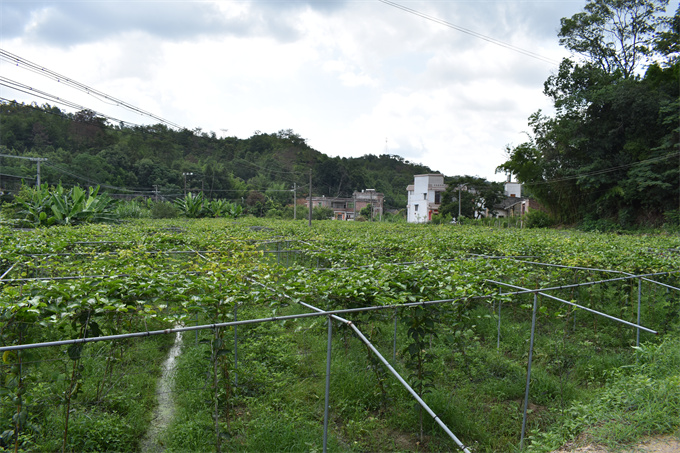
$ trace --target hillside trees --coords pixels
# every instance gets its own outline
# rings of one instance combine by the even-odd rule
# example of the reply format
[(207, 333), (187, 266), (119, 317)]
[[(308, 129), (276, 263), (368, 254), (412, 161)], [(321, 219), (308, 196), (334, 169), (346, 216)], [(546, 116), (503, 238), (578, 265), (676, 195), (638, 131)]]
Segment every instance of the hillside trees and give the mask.
[[(659, 18), (667, 2), (646, 0), (627, 1), (595, 0), (587, 4), (584, 12), (562, 21), (561, 43), (583, 56), (582, 60), (563, 59), (558, 71), (545, 82), (544, 93), (552, 99), (556, 110), (554, 118), (539, 111), (530, 117), (529, 124), (532, 132), (527, 142), (508, 149), (509, 159), (497, 169), (512, 173), (525, 184), (558, 221), (576, 222), (587, 216), (612, 219), (625, 226), (640, 223), (658, 223), (666, 212), (679, 208), (678, 123), (679, 69), (673, 37), (677, 37), (678, 11), (673, 20)], [(643, 61), (648, 65), (645, 74), (638, 73)]]
[[(41, 169), (42, 181), (53, 185), (61, 182), (65, 186), (100, 186), (111, 193), (134, 194), (148, 196), (157, 194), (169, 199), (184, 195), (185, 190), (194, 193), (202, 191), (208, 199), (226, 199), (246, 206), (245, 201), (251, 191), (265, 195), (265, 200), (247, 207), (257, 215), (265, 215), (269, 208), (278, 209), (293, 202), (290, 191), (295, 183), (302, 195), (312, 169), (314, 195), (350, 197), (353, 192), (373, 187), (385, 194), (385, 208), (400, 208), (406, 205), (406, 187), (412, 180), (414, 174), (431, 172), (429, 168), (408, 162), (397, 156), (384, 155), (353, 158), (329, 157), (310, 147), (305, 139), (291, 129), (283, 129), (273, 133), (255, 132), (250, 138), (220, 137), (197, 128), (176, 130), (162, 124), (133, 126), (111, 125), (90, 110), (70, 114), (50, 105), (37, 106), (8, 102), (0, 105), (0, 154), (48, 158)], [(6, 191), (18, 190), (22, 178), (29, 184), (36, 179), (36, 165), (32, 161), (0, 157), (0, 188)]]

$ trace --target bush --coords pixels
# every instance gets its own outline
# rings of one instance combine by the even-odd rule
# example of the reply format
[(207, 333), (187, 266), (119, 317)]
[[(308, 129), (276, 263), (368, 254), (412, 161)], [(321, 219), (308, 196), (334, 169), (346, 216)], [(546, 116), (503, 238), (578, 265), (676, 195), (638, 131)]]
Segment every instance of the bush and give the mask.
[(524, 217), (525, 224), (527, 228), (546, 228), (554, 225), (554, 221), (549, 215), (549, 214), (543, 211), (535, 209), (531, 209)]
[(122, 201), (118, 203), (116, 207), (115, 212), (116, 217), (120, 219), (125, 218), (147, 218), (150, 216), (150, 212), (148, 208), (142, 203), (132, 200), (134, 201)]
[(432, 216), (431, 223), (434, 224), (446, 224), (451, 223), (453, 217), (449, 214), (437, 214)]
[(332, 209), (327, 207), (314, 207), (312, 212), (312, 216), (313, 220), (328, 220), (333, 219), (334, 213)]
[(668, 211), (663, 214), (665, 219), (664, 226), (667, 228), (680, 227), (680, 210), (671, 210), (673, 211)]
[(179, 210), (172, 203), (168, 202), (156, 202), (151, 209), (151, 217), (155, 219), (175, 218), (179, 216)]
[(609, 232), (616, 232), (622, 230), (619, 224), (611, 220), (607, 219), (596, 219), (590, 216), (588, 216), (578, 225), (578, 229), (588, 232), (600, 232), (604, 233)]

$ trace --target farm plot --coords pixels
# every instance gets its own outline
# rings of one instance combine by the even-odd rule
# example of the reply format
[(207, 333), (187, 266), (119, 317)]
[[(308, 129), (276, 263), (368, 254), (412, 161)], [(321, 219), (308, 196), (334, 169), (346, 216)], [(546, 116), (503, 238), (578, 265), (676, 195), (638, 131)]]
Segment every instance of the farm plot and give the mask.
[[(656, 413), (680, 413), (677, 367), (680, 302), (680, 240), (676, 237), (629, 237), (549, 231), (321, 222), (311, 229), (293, 222), (236, 221), (141, 222), (122, 225), (3, 232), (0, 259), (0, 332), (3, 350), (0, 447), (18, 451), (132, 451), (140, 448), (173, 451), (426, 451), (430, 450), (511, 451), (520, 448), (546, 451), (579, 434), (599, 415), (589, 406), (593, 401), (621, 416), (640, 416), (644, 395), (657, 402)], [(625, 442), (650, 432), (673, 432), (680, 424), (672, 415), (659, 424), (651, 414), (627, 433), (591, 432), (600, 442)], [(144, 440), (158, 404), (172, 404), (172, 414), (149, 442)], [(181, 347), (170, 374), (162, 369), (176, 337), (180, 331)], [(172, 377), (168, 386), (156, 386), (160, 376)]]

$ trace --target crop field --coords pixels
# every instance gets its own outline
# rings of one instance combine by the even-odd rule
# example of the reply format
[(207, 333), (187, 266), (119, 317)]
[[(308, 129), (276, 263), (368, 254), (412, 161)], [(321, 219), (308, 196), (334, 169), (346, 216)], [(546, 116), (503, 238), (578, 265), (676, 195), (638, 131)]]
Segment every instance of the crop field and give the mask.
[(408, 225), (322, 221), (309, 228), (305, 222), (213, 219), (209, 220), (133, 221), (121, 224), (22, 230), (0, 229), (0, 451), (458, 451), (481, 452), (550, 451), (572, 440), (618, 447), (650, 434), (677, 434), (680, 424), (680, 237), (671, 235), (626, 236), (572, 231), (504, 229), (447, 225)]

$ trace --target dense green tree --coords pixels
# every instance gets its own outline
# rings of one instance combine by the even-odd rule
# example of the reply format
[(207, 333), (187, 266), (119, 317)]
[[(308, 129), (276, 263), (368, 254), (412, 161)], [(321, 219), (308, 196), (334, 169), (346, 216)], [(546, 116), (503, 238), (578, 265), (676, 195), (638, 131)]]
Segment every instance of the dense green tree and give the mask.
[(491, 182), (483, 178), (471, 176), (455, 176), (445, 179), (448, 186), (441, 196), (440, 214), (444, 216), (449, 216), (458, 220), (460, 208), (460, 215), (469, 218), (477, 218), (485, 216), (488, 210), (489, 215), (493, 216), (495, 212), (494, 207), (502, 200), (504, 188), (503, 183)]
[(589, 0), (582, 11), (569, 18), (562, 18), (559, 35), (560, 44), (573, 51), (582, 55), (590, 62), (607, 73), (619, 73), (625, 78), (631, 77), (645, 58), (651, 56), (657, 34), (657, 28), (663, 20), (660, 15), (665, 12), (669, 0)]
[[(596, 0), (586, 4), (586, 12), (562, 21), (561, 42), (586, 57), (583, 61), (564, 60), (557, 73), (547, 79), (544, 92), (554, 101), (556, 116), (550, 117), (538, 112), (529, 118), (532, 133), (528, 141), (508, 150), (509, 158), (498, 170), (512, 173), (527, 186), (558, 221), (573, 222), (588, 217), (613, 219), (623, 225), (661, 222), (664, 212), (679, 208), (678, 130), (679, 66), (671, 42), (677, 35), (678, 11), (673, 19), (661, 20), (658, 15), (666, 5), (665, 1), (615, 1)], [(649, 65), (644, 75), (637, 75), (638, 68), (644, 59)]]
[[(70, 115), (48, 104), (38, 107), (9, 102), (0, 104), (0, 141), (4, 146), (2, 153), (47, 158), (49, 162), (42, 167), (43, 181), (54, 183), (61, 181), (65, 186), (99, 184), (109, 192), (122, 187), (125, 194), (136, 193), (154, 196), (175, 197), (184, 195), (184, 172), (199, 175), (187, 179), (187, 189), (192, 192), (203, 191), (207, 199), (228, 199), (244, 205), (249, 192), (253, 190), (266, 194), (262, 209), (255, 207), (250, 210), (262, 216), (269, 207), (278, 208), (291, 201), (288, 191), (295, 183), (303, 192), (312, 169), (314, 195), (350, 197), (354, 191), (375, 188), (385, 194), (386, 208), (403, 208), (406, 203), (406, 186), (412, 182), (414, 174), (432, 172), (429, 168), (411, 163), (397, 156), (383, 155), (379, 156), (369, 155), (356, 158), (329, 157), (309, 147), (305, 139), (291, 129), (284, 129), (274, 133), (257, 132), (247, 139), (232, 137), (218, 138), (214, 132), (205, 132), (198, 128), (177, 130), (161, 124), (127, 127), (123, 124), (113, 125), (89, 110)], [(3, 160), (1, 173), (26, 177), (29, 183), (35, 180), (35, 164), (29, 161), (15, 161)]]

